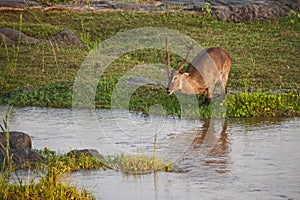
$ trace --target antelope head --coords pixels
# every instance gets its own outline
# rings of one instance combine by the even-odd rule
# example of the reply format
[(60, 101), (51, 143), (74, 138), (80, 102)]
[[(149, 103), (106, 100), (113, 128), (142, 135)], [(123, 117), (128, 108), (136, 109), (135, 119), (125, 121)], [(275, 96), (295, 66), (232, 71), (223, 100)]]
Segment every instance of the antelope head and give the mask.
[(177, 70), (175, 70), (171, 69), (170, 62), (170, 57), (168, 45), (167, 40), (166, 38), (166, 58), (168, 70), (168, 85), (166, 90), (167, 94), (171, 95), (174, 92), (182, 89), (184, 83), (184, 79), (190, 75), (187, 73), (181, 73), (180, 70), (184, 67), (187, 62), (188, 57), (192, 47), (187, 46), (187, 53), (185, 58), (180, 65)]

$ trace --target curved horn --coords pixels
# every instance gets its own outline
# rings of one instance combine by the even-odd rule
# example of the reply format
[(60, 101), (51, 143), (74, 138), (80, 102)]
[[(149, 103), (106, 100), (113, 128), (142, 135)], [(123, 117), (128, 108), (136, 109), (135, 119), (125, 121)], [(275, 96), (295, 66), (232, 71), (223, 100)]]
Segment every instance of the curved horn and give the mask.
[(167, 37), (166, 39), (166, 58), (168, 70), (168, 77), (172, 76), (171, 75), (171, 72), (170, 59), (169, 51)]
[(181, 65), (180, 65), (176, 71), (178, 72), (184, 67), (187, 62), (187, 60), (189, 56), (190, 52), (193, 48), (192, 46), (187, 46), (187, 53), (185, 59), (183, 60)]

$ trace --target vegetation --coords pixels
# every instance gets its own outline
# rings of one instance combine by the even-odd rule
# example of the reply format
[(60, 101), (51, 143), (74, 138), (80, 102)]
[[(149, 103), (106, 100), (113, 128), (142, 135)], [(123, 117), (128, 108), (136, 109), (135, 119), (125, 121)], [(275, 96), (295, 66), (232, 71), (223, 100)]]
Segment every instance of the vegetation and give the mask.
[[(9, 117), (11, 110), (10, 108), (3, 120), (3, 125), (0, 125), (2, 130), (5, 135), (5, 145), (1, 145), (1, 151), (4, 152), (4, 158), (2, 164), (2, 169), (0, 177), (0, 193), (1, 199), (58, 199), (94, 199), (94, 197), (88, 192), (83, 189), (78, 191), (78, 189), (74, 186), (70, 186), (62, 182), (62, 178), (64, 177), (65, 171), (69, 169), (66, 164), (66, 161), (58, 157), (52, 156), (52, 159), (48, 158), (49, 153), (47, 153), (46, 160), (48, 161), (47, 164), (41, 163), (35, 163), (36, 169), (40, 170), (44, 175), (39, 178), (37, 183), (34, 178), (27, 183), (23, 183), (22, 179), (17, 179), (20, 181), (16, 183), (11, 183), (11, 178), (13, 171), (14, 173), (15, 167), (10, 153), (9, 138)], [(77, 168), (86, 167), (81, 165), (76, 165)], [(86, 160), (82, 163), (87, 163)]]
[[(233, 59), (233, 65), (231, 69), (228, 84), (228, 90), (247, 91), (249, 87), (255, 89), (259, 92), (250, 93), (246, 92), (233, 94), (229, 93), (226, 100), (226, 113), (216, 112), (228, 117), (271, 116), (300, 116), (300, 93), (292, 89), (299, 89), (300, 61), (299, 53), (300, 45), (300, 18), (298, 13), (291, 13), (287, 18), (270, 22), (239, 23), (235, 24), (216, 21), (209, 16), (210, 9), (208, 4), (204, 9), (205, 15), (201, 16), (196, 13), (164, 12), (154, 12), (110, 11), (90, 13), (63, 11), (55, 11), (39, 12), (34, 10), (16, 11), (2, 11), (0, 18), (0, 27), (8, 27), (17, 29), (31, 36), (47, 39), (53, 34), (67, 27), (77, 33), (85, 44), (85, 47), (57, 46), (49, 44), (24, 44), (16, 43), (14, 47), (0, 46), (0, 104), (5, 104), (21, 106), (62, 107), (70, 108), (72, 104), (73, 83), (81, 64), (92, 49), (96, 47), (98, 43), (107, 39), (119, 32), (141, 27), (164, 27), (176, 30), (191, 37), (205, 47), (216, 46), (222, 46), (229, 52)], [(5, 154), (0, 181), (0, 196), (4, 199), (93, 199), (92, 195), (83, 189), (71, 186), (62, 181), (66, 174), (76, 170), (91, 169), (103, 169), (112, 168), (126, 172), (172, 171), (172, 166), (168, 161), (152, 156), (146, 156), (138, 154), (130, 155), (123, 154), (107, 156), (102, 159), (80, 155), (76, 156), (62, 155), (47, 149), (41, 150), (40, 154), (46, 159), (41, 163), (37, 163), (23, 167), (43, 173), (37, 181), (33, 179), (26, 184), (21, 180), (16, 183), (10, 183), (12, 173), (16, 170), (9, 152), (9, 146), (8, 113), (1, 128), (5, 134), (6, 144), (0, 147)], [(146, 50), (130, 52), (112, 63), (99, 82), (95, 98), (95, 108), (111, 108), (112, 91), (121, 76), (136, 65), (148, 63), (165, 63), (164, 52), (160, 50)], [(181, 116), (183, 112), (175, 95), (167, 96), (164, 87), (144, 86), (137, 89), (130, 98), (129, 109), (149, 114), (152, 105), (162, 105), (167, 114)], [(199, 112), (201, 117), (210, 117), (213, 111), (211, 106), (201, 106)], [(172, 54), (172, 66), (178, 65), (181, 60), (178, 56)], [(287, 93), (273, 94), (268, 91), (279, 89), (288, 89)], [(40, 0), (44, 2), (55, 3), (67, 2), (64, 0)], [(214, 105), (213, 109), (223, 109)], [(200, 96), (199, 103), (203, 100)], [(138, 1), (144, 3), (149, 1)]]
[[(0, 80), (0, 104), (5, 104), (21, 106), (71, 107), (73, 83), (77, 72), (90, 50), (96, 47), (98, 43), (107, 39), (119, 32), (141, 27), (164, 27), (176, 30), (191, 37), (204, 47), (221, 46), (227, 50), (233, 59), (233, 64), (229, 75), (228, 90), (247, 90), (252, 87), (260, 93), (230, 94), (227, 99), (227, 117), (276, 115), (274, 116), (299, 116), (299, 93), (291, 90), (286, 94), (275, 95), (265, 92), (278, 89), (298, 89), (300, 84), (299, 79), (300, 72), (299, 43), (300, 19), (297, 14), (292, 14), (285, 19), (269, 22), (240, 23), (236, 24), (217, 21), (209, 17), (201, 16), (196, 13), (172, 12), (154, 12), (110, 11), (90, 13), (63, 11), (54, 11), (40, 12), (33, 10), (23, 11), (3, 11), (0, 17), (0, 26), (15, 28), (22, 31), (31, 36), (47, 39), (51, 35), (65, 28), (69, 28), (79, 35), (87, 47), (76, 48), (68, 46), (53, 46), (49, 44), (17, 44), (13, 47), (0, 46), (0, 65), (1, 69)], [(95, 108), (111, 108), (111, 98), (114, 87), (121, 76), (136, 65), (148, 63), (165, 63), (164, 52), (160, 50), (144, 50), (129, 53), (113, 62), (100, 81), (95, 98)], [(150, 86), (139, 88), (132, 97), (129, 108), (136, 111), (147, 112), (153, 104), (163, 105), (169, 115), (181, 115), (180, 107), (175, 96), (166, 96), (164, 87), (156, 87)], [(172, 67), (177, 65), (182, 61), (178, 56), (172, 55)], [(209, 108), (200, 108), (200, 113), (205, 110), (202, 116), (208, 116)], [(272, 102), (261, 103), (262, 95), (264, 100)]]
[(126, 172), (143, 173), (141, 172), (164, 171), (170, 172), (172, 169), (172, 164), (168, 164), (166, 161), (158, 159), (155, 152), (153, 157), (149, 157), (140, 155), (132, 155), (128, 156), (124, 154), (104, 157), (102, 159), (87, 155), (81, 152), (72, 151), (67, 154), (59, 154), (46, 148), (38, 152), (44, 157), (43, 161), (29, 164), (22, 166), (23, 170), (29, 169), (34, 176), (24, 183), (23, 179), (18, 177), (17, 181), (12, 181), (12, 175), (17, 169), (13, 162), (9, 144), (9, 130), (8, 123), (11, 107), (3, 120), (3, 125), (0, 124), (0, 127), (5, 135), (5, 145), (1, 144), (0, 149), (5, 154), (1, 164), (2, 165), (0, 179), (0, 193), (1, 199), (54, 199), (94, 199), (93, 195), (84, 189), (79, 189), (75, 186), (69, 185), (67, 182), (66, 174), (74, 171), (83, 170), (102, 169), (106, 170), (108, 167)]
[(171, 163), (170, 163), (166, 160), (159, 159), (153, 156), (148, 156), (140, 154), (136, 153), (138, 154), (128, 155), (123, 154), (119, 155), (109, 156), (106, 158), (106, 162), (113, 168), (117, 170), (120, 170), (126, 173), (144, 173), (156, 171), (160, 171), (171, 172), (173, 167)]

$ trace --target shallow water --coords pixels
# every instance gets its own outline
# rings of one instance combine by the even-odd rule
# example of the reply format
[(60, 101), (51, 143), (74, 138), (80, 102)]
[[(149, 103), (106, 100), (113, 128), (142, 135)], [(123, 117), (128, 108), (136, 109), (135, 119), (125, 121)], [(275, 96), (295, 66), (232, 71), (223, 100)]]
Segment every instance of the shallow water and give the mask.
[[(161, 172), (140, 175), (128, 174), (111, 170), (104, 171), (102, 170), (72, 173), (69, 179), (75, 184), (92, 191), (98, 199), (236, 199), (300, 199), (300, 136), (299, 132), (300, 124), (300, 118), (261, 118), (202, 121), (183, 120), (156, 116), (144, 117), (140, 115), (118, 111), (105, 110), (76, 112), (66, 109), (24, 108), (14, 108), (10, 120), (10, 130), (27, 132), (32, 137), (33, 147), (38, 149), (46, 147), (62, 152), (66, 152), (75, 148), (95, 148), (104, 154), (111, 154), (121, 152), (129, 153), (136, 151), (146, 154), (152, 154), (155, 135), (157, 135), (157, 150), (160, 155), (168, 158), (177, 165), (176, 172), (169, 173)], [(1, 118), (8, 108), (0, 107)]]

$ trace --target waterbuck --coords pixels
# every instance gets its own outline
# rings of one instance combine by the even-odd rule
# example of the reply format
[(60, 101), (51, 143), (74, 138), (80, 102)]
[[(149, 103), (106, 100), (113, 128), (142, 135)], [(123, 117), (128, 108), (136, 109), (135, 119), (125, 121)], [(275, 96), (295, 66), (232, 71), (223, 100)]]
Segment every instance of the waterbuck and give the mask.
[(187, 46), (187, 53), (185, 58), (182, 63), (177, 70), (171, 70), (169, 50), (167, 40), (166, 41), (166, 57), (168, 69), (168, 85), (166, 90), (169, 95), (178, 90), (185, 94), (201, 94), (205, 96), (204, 104), (209, 104), (211, 100), (216, 84), (219, 83), (221, 88), (221, 94), (224, 98), (226, 91), (225, 92), (229, 72), (232, 62), (232, 61), (227, 52), (221, 48), (218, 47), (214, 48), (210, 48), (202, 50), (192, 61), (188, 66), (185, 72), (181, 74), (180, 70), (184, 67), (187, 62), (188, 57), (192, 48)]

